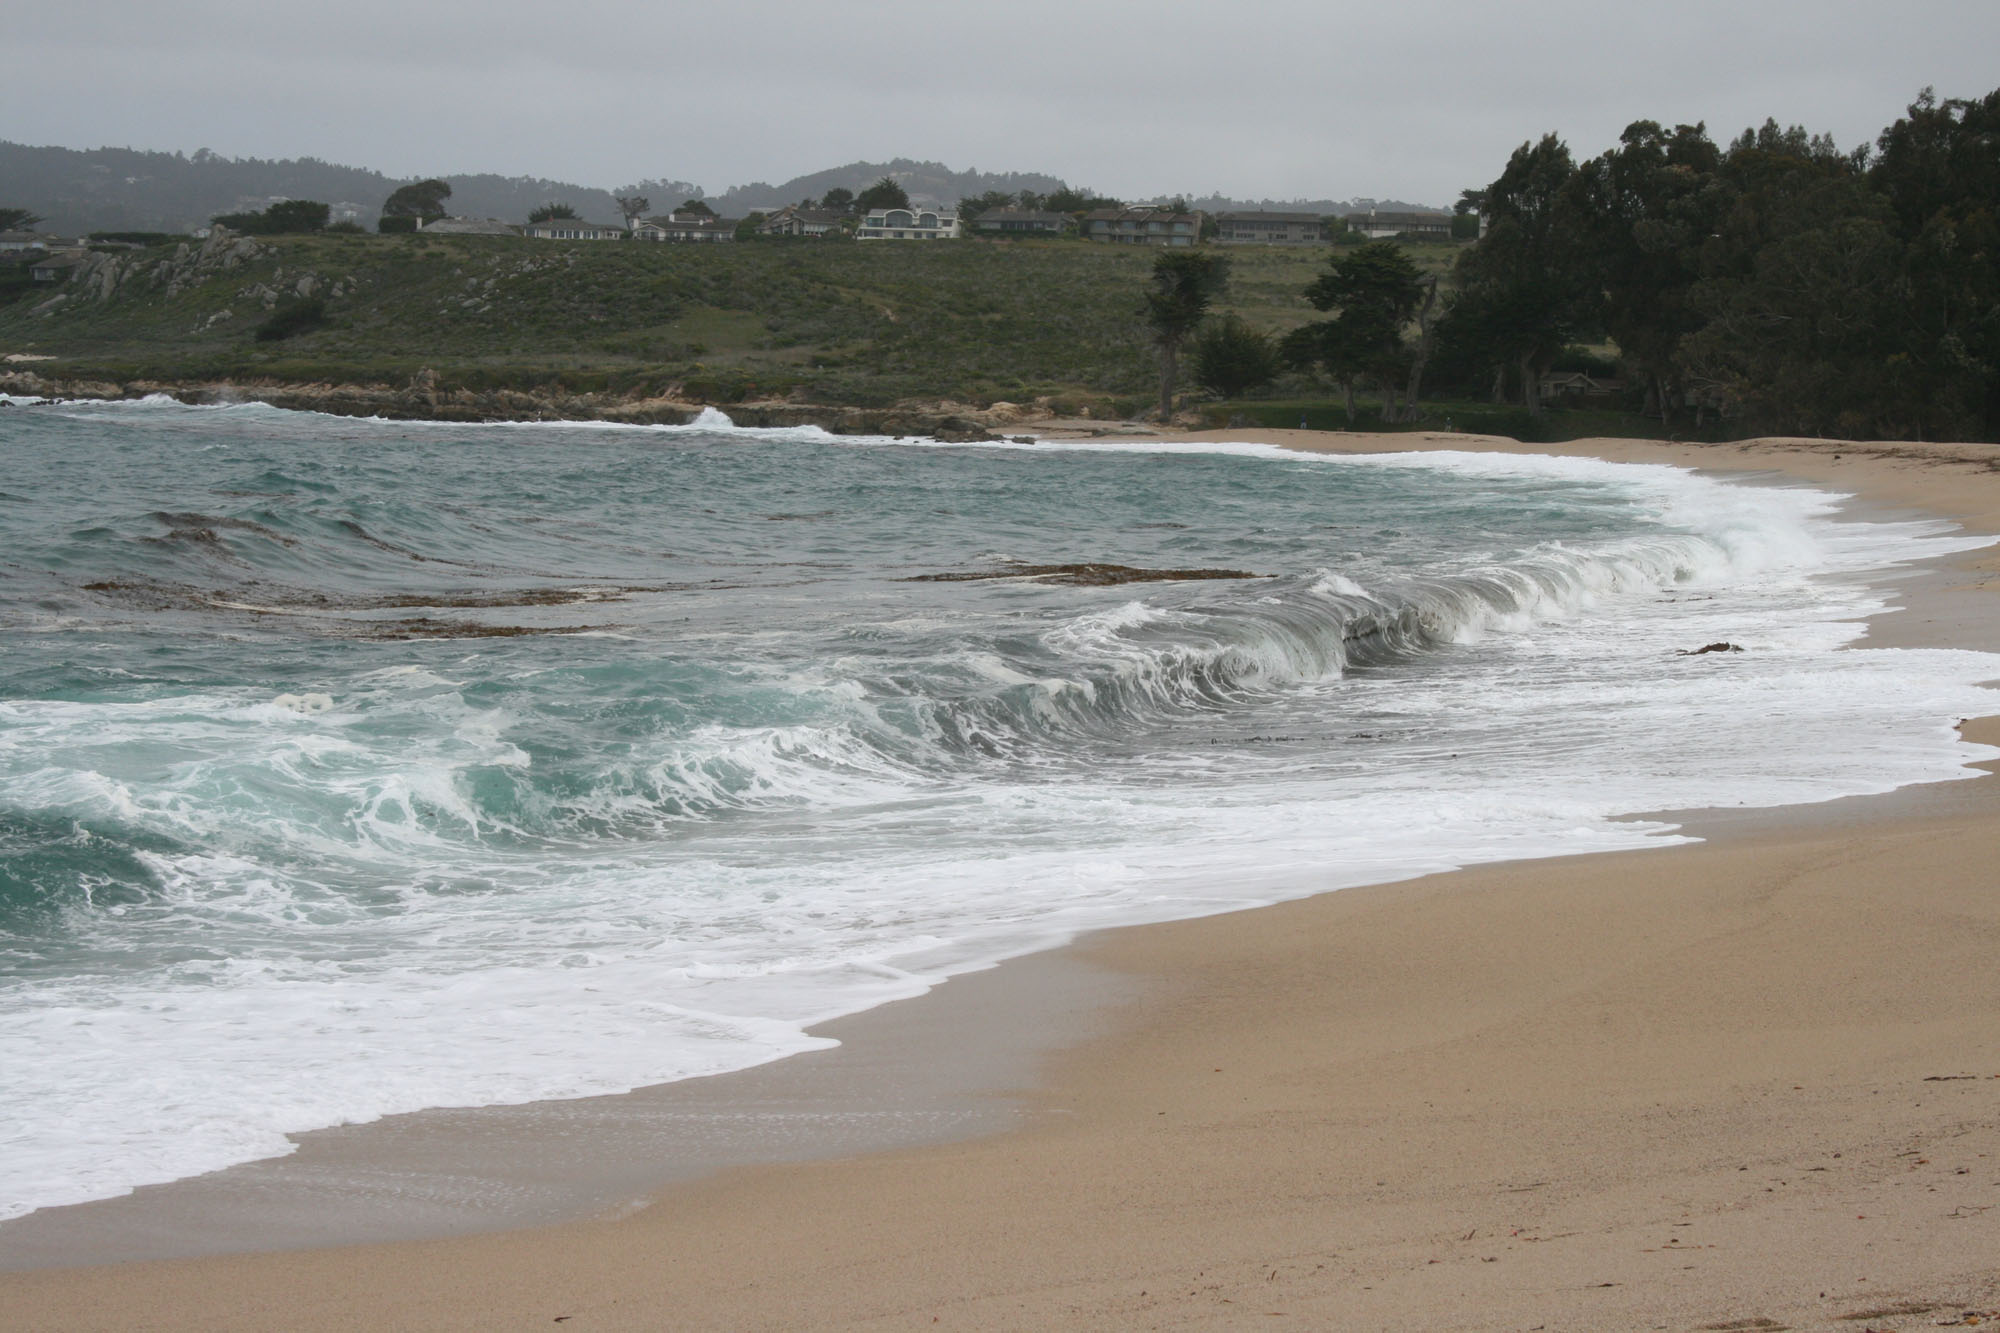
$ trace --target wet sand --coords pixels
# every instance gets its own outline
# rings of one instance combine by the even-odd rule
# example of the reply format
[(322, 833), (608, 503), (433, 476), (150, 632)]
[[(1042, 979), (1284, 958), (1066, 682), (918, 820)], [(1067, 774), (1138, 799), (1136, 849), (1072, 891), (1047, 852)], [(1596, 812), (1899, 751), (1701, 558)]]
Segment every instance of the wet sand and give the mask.
[[(756, 1077), (791, 1083), (787, 1115), (915, 1117), (902, 1140), (776, 1135), (800, 1153), (757, 1147), (602, 1220), (440, 1239), (19, 1273), (0, 1277), (0, 1328), (1235, 1328), (1903, 1328), (2000, 1308), (2000, 782), (1986, 777), (1795, 810), (1691, 816), (1704, 845), (1486, 867), (1195, 921), (1102, 933), (1048, 959), (1021, 960), (845, 1023), (819, 1094), (799, 1060), (706, 1082), (714, 1121), (757, 1120)], [(1325, 448), (1509, 448), (1707, 467), (1809, 481), (2000, 532), (2000, 449), (1779, 440), (1721, 447), (1616, 441), (1526, 447), (1494, 439), (1231, 431), (1210, 436)], [(1999, 558), (1987, 549), (1906, 584), (1906, 611), (1878, 619), (1867, 643), (2000, 648)], [(496, 1143), (498, 1170), (657, 1186), (678, 1149), (619, 1132), (608, 1106), (576, 1131), (617, 1151), (548, 1156), (551, 1123)], [(958, 1051), (964, 1075), (924, 1093), (894, 1082), (899, 1050), (909, 1065)], [(224, 1200), (216, 1216), (239, 1224), (222, 1248), (283, 1242)], [(385, 1125), (346, 1131), (360, 1160), (379, 1163)], [(155, 1233), (193, 1230), (171, 1201), (150, 1206)], [(104, 1237), (86, 1229), (34, 1262), (90, 1252)], [(2000, 742), (2000, 726), (1977, 720), (1967, 734)], [(108, 1218), (117, 1201), (59, 1211)]]

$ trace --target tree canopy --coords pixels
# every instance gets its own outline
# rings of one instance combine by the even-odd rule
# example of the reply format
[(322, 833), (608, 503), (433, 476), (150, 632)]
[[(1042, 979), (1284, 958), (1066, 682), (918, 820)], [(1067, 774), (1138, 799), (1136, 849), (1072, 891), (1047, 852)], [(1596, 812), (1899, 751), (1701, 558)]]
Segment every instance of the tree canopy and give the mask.
[(1988, 440), (2000, 431), (2000, 90), (1976, 100), (1939, 100), (1926, 88), (1904, 118), (1884, 131), (1868, 181), (1892, 211), (1889, 225), (1903, 252), (1899, 295), (1906, 303), (1892, 370), (1903, 387), (1905, 416), (1921, 404), (1937, 428), (1961, 434), (1975, 422)]
[(1144, 301), (1144, 315), (1161, 362), (1159, 415), (1163, 422), (1171, 419), (1179, 348), (1205, 318), (1212, 302), (1226, 289), (1230, 264), (1225, 256), (1203, 249), (1163, 249), (1153, 264)]
[(1561, 351), (1593, 317), (1599, 289), (1588, 267), (1578, 262), (1583, 233), (1583, 217), (1573, 205), (1576, 169), (1568, 149), (1554, 134), (1517, 148), (1500, 177), (1484, 192), (1483, 205), (1488, 222), (1486, 235), (1460, 257), (1457, 274), (1459, 290), (1451, 315), (1457, 329), (1476, 331), (1479, 343), (1495, 363), (1509, 363), (1519, 371), (1524, 405), (1532, 412), (1540, 411), (1540, 378)]
[(1778, 432), (1992, 439), (2000, 434), (2000, 91), (1978, 99), (1940, 99), (1926, 89), (1873, 145), (1843, 152), (1829, 136), (1768, 121), (1719, 146), (1702, 126), (1633, 122), (1613, 149), (1578, 165), (1553, 135), (1520, 147), (1492, 186), (1465, 194), (1460, 207), (1485, 214), (1486, 234), (1462, 254), (1454, 275), (1457, 289), (1441, 328), (1445, 358), (1465, 373), (1511, 377), (1526, 406), (1539, 407), (1538, 381), (1568, 345), (1608, 340), (1647, 411), (1670, 423), (1677, 412), (1726, 412), (1748, 428)]
[(1674, 396), (1681, 376), (1675, 358), (1682, 339), (1700, 327), (1703, 319), (1695, 304), (1701, 241), (1716, 232), (1725, 195), (1712, 184), (1721, 156), (1701, 125), (1680, 125), (1669, 131), (1653, 121), (1639, 121), (1624, 130), (1620, 146), (1581, 166), (1574, 184), (1586, 258), (1602, 291), (1602, 326), (1622, 351), (1629, 373), (1642, 378), (1653, 402)]
[(1354, 414), (1354, 387), (1357, 379), (1372, 379), (1392, 393), (1409, 371), (1411, 355), (1403, 331), (1417, 311), (1426, 291), (1422, 276), (1401, 246), (1389, 241), (1372, 241), (1329, 257), (1327, 270), (1305, 289), (1305, 297), (1318, 310), (1333, 312), (1334, 318), (1301, 326), (1287, 335), (1281, 347), (1287, 360), (1298, 366), (1323, 368), (1343, 387), (1350, 421)]
[(903, 187), (891, 177), (884, 176), (861, 192), (854, 200), (854, 209), (863, 214), (876, 210), (894, 208), (908, 208), (911, 202)]
[(383, 233), (404, 233), (416, 231), (421, 224), (445, 216), (444, 200), (451, 196), (452, 188), (446, 181), (430, 179), (403, 186), (393, 191), (383, 204), (376, 228)]
[(212, 219), (212, 223), (246, 234), (265, 235), (311, 233), (325, 229), (330, 218), (330, 206), (326, 203), (304, 200), (288, 200), (272, 205), (263, 211), (220, 215)]
[(429, 179), (400, 187), (387, 198), (382, 207), (382, 216), (421, 219), (426, 221), (445, 216), (444, 201), (452, 195), (452, 187), (443, 180)]
[(1018, 196), (1008, 191), (992, 190), (979, 195), (959, 200), (957, 211), (962, 219), (968, 222), (975, 220), (985, 212), (1016, 207)]
[(1282, 365), (1277, 346), (1268, 335), (1251, 328), (1235, 315), (1207, 323), (1198, 333), (1194, 346), (1193, 367), (1195, 382), (1224, 398), (1236, 398), (1269, 382), (1277, 375)]
[(579, 216), (573, 206), (564, 203), (547, 202), (530, 211), (528, 223), (535, 223), (559, 219), (575, 219)]
[(1065, 187), (1040, 198), (1038, 208), (1048, 211), (1075, 214), (1102, 208), (1121, 208), (1121, 200), (1097, 195), (1088, 189)]
[(15, 230), (24, 230), (32, 227), (43, 220), (40, 216), (25, 208), (15, 207), (0, 207), (0, 231)]

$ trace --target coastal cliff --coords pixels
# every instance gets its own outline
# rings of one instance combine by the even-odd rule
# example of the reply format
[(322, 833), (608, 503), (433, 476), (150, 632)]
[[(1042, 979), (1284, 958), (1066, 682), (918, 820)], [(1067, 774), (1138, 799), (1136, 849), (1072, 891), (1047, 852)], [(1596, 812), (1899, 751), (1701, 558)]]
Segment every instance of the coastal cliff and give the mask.
[[(710, 405), (677, 397), (610, 392), (577, 392), (562, 390), (441, 388), (435, 371), (421, 371), (404, 384), (209, 380), (95, 380), (17, 369), (0, 372), (0, 393), (27, 399), (121, 401), (163, 395), (193, 406), (259, 402), (286, 409), (344, 416), (479, 423), (497, 421), (601, 421), (641, 425), (688, 424)], [(952, 403), (904, 404), (877, 409), (773, 400), (731, 403), (724, 409), (736, 425), (756, 427), (817, 426), (840, 435), (926, 436), (951, 442), (991, 440), (997, 427), (1038, 414), (1003, 402), (984, 408)]]

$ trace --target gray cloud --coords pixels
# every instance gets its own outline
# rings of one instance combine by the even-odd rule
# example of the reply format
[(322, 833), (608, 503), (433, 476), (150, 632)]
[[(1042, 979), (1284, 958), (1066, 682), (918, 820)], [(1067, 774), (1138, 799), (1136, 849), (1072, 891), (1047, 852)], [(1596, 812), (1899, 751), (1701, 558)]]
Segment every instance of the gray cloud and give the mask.
[(9, 75), (0, 89), (0, 135), (21, 142), (318, 157), (408, 175), (467, 170), (543, 175), (608, 186), (646, 177), (692, 178), (716, 190), (751, 179), (777, 180), (858, 158), (919, 157), (993, 170), (1041, 170), (1121, 195), (1183, 190), (1260, 197), (1373, 195), (1443, 203), (1492, 177), (1518, 142), (1554, 130), (1582, 155), (1603, 150), (1632, 119), (1706, 122), (1719, 138), (1770, 116), (1832, 133), (1846, 147), (1873, 137), (1926, 84), (1960, 97), (1991, 92), (2000, 7), (1954, 0), (1911, 0), (1897, 8), (1822, 0), (1479, 3), (1445, 0), (1366, 5), (1318, 0), (1083, 5), (1056, 0), (953, 6), (902, 0), (839, 4), (749, 0), (721, 7), (670, 0), (408, 2), (354, 0), (338, 6), (208, 0), (75, 0), (58, 21), (10, 33)]

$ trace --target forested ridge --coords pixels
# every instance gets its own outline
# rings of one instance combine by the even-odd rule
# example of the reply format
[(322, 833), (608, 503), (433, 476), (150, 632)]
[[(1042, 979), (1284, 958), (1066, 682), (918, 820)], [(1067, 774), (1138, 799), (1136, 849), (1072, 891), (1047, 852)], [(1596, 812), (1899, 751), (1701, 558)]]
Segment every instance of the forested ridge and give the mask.
[(1719, 146), (1701, 125), (1632, 124), (1615, 148), (1579, 163), (1553, 134), (1520, 146), (1493, 184), (1467, 198), (1486, 218), (1485, 235), (1455, 265), (1452, 300), (1440, 322), (1434, 380), (1467, 387), (1483, 380), (1538, 411), (1538, 383), (1567, 348), (1608, 340), (1646, 412), (1690, 424), (1717, 411), (1756, 431), (1865, 437), (2000, 439), (2000, 90), (1976, 100), (1938, 99), (1927, 90), (1873, 145), (1842, 152), (1829, 137), (1770, 122)]

